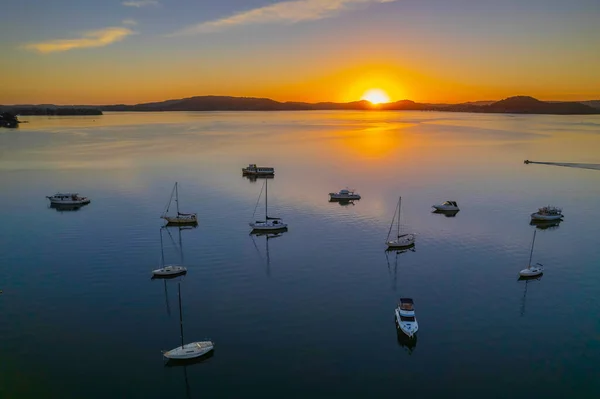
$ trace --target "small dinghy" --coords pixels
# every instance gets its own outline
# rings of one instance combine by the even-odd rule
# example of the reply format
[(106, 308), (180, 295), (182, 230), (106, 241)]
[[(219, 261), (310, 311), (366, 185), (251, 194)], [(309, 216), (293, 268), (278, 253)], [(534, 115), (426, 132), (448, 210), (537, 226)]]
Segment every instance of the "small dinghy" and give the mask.
[[(176, 182), (172, 191), (170, 199), (165, 210), (161, 216), (161, 218), (167, 220), (168, 224), (175, 225), (194, 225), (198, 223), (196, 213), (184, 213), (180, 212), (179, 207), (178, 187), (178, 183)], [(177, 212), (175, 215), (168, 215), (169, 209), (174, 197), (175, 197), (176, 208)]]
[(330, 201), (341, 201), (360, 200), (361, 198), (362, 197), (353, 190), (347, 189), (343, 189), (336, 193), (329, 193), (330, 199)]
[[(268, 180), (265, 180), (264, 186), (265, 192), (265, 221), (260, 221), (250, 222), (249, 225), (252, 229), (252, 231), (272, 231), (287, 230), (287, 224), (283, 222), (282, 218), (268, 216)], [(254, 215), (256, 212), (256, 206), (255, 208)], [(260, 199), (260, 193), (259, 195), (259, 201)], [(257, 204), (258, 207), (258, 201)]]
[(180, 282), (178, 285), (179, 306), (180, 318), (180, 326), (181, 346), (168, 351), (163, 352), (164, 357), (170, 360), (184, 360), (197, 358), (207, 354), (214, 349), (214, 343), (211, 341), (201, 341), (184, 344), (184, 336), (181, 297)]
[(412, 298), (400, 298), (400, 302), (397, 307), (395, 311), (396, 321), (398, 327), (404, 334), (410, 338), (414, 337), (418, 330), (418, 325), (415, 314), (414, 306), (414, 302)]
[(55, 195), (45, 197), (50, 200), (51, 205), (56, 206), (65, 205), (63, 206), (74, 205), (83, 205), (88, 204), (91, 202), (89, 198), (79, 196), (78, 193), (56, 193)]
[[(400, 228), (401, 224), (400, 220), (401, 208), (401, 196), (399, 199), (394, 216), (391, 223), (390, 228), (386, 242), (388, 249), (398, 249), (407, 248), (413, 246), (415, 242), (415, 235), (408, 233), (401, 234), (401, 230)], [(395, 220), (397, 220), (397, 234), (395, 239), (390, 239), (390, 237), (393, 226)]]
[(435, 210), (445, 212), (456, 212), (460, 210), (458, 206), (456, 201), (446, 201), (441, 204), (437, 204), (432, 206)]
[(531, 219), (539, 221), (551, 221), (562, 220), (563, 217), (561, 208), (554, 207), (550, 206), (539, 208), (537, 212), (531, 214)]
[(542, 275), (544, 270), (542, 265), (536, 262), (536, 265), (532, 266), (531, 263), (535, 240), (537, 230), (534, 230), (534, 234), (531, 248), (529, 261), (528, 263), (528, 267), (524, 269), (519, 272), (520, 277), (525, 278), (537, 277)]

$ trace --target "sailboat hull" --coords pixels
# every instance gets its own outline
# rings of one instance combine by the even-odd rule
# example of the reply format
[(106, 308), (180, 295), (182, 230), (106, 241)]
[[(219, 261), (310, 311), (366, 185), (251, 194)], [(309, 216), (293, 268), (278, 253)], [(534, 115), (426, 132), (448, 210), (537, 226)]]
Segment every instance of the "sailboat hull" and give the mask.
[(278, 231), (287, 230), (287, 224), (282, 222), (281, 220), (270, 221), (265, 222), (259, 221), (248, 224), (254, 231)]
[(198, 223), (196, 214), (191, 214), (189, 215), (167, 216), (162, 216), (162, 218), (166, 220), (169, 225), (194, 225)]
[(187, 269), (183, 266), (174, 265), (170, 265), (162, 268), (158, 269), (152, 271), (153, 277), (161, 277), (165, 278), (179, 276), (187, 273)]
[(535, 277), (541, 276), (543, 273), (543, 268), (539, 267), (531, 267), (533, 268), (528, 268), (524, 269), (519, 272), (520, 277), (526, 278)]
[(214, 345), (212, 341), (201, 341), (199, 342), (195, 342), (184, 345), (163, 353), (164, 357), (168, 359), (177, 360), (183, 360), (196, 358), (204, 355), (214, 350)]
[(389, 249), (396, 249), (407, 248), (413, 246), (415, 243), (415, 239), (416, 237), (412, 234), (406, 234), (399, 237), (395, 240), (393, 240), (386, 242), (386, 246), (387, 245)]

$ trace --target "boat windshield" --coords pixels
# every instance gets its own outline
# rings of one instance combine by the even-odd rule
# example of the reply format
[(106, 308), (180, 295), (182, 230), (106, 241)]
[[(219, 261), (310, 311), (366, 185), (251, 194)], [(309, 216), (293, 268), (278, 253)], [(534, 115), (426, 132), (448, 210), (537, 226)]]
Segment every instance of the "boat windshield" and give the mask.
[(402, 310), (409, 311), (413, 311), (414, 309), (414, 304), (412, 303), (401, 303), (400, 305), (400, 309)]

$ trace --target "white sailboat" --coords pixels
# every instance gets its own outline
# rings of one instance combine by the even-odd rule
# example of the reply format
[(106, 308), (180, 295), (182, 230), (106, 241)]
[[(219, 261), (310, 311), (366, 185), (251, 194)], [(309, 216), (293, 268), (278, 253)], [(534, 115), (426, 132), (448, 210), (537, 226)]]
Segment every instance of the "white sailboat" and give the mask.
[(536, 277), (542, 275), (544, 270), (542, 265), (538, 263), (532, 267), (531, 263), (532, 257), (535, 241), (536, 233), (537, 230), (534, 230), (534, 234), (530, 254), (530, 256), (527, 268), (520, 271), (519, 273), (520, 277), (527, 278), (532, 277)]
[[(287, 224), (283, 222), (282, 218), (268, 216), (268, 180), (265, 180), (264, 186), (265, 190), (265, 221), (258, 221), (250, 222), (248, 226), (252, 227), (253, 231), (274, 231), (287, 229)], [(256, 206), (255, 209), (254, 215), (256, 212)], [(259, 199), (260, 201), (260, 194)], [(258, 207), (258, 201), (257, 204)]]
[[(415, 241), (415, 235), (410, 233), (401, 234), (400, 229), (401, 223), (400, 219), (401, 211), (401, 196), (399, 199), (392, 222), (390, 228), (386, 242), (388, 249), (406, 248), (414, 245)], [(390, 240), (390, 237), (396, 216), (397, 216), (397, 234), (395, 239)]]
[[(187, 273), (187, 268), (183, 266), (183, 255), (181, 235), (181, 229), (179, 229), (179, 238), (180, 260), (181, 264), (172, 264), (166, 265), (165, 261), (162, 234), (163, 227), (161, 227), (160, 232), (161, 254), (161, 267), (152, 271), (153, 278), (169, 278), (179, 276)], [(170, 236), (170, 232), (167, 229), (167, 231)]]
[[(186, 224), (197, 224), (197, 213), (184, 213), (180, 212), (179, 207), (178, 187), (178, 183), (176, 182), (173, 189), (170, 197), (169, 202), (165, 210), (161, 216), (161, 218), (167, 220), (168, 224), (175, 224), (179, 225)], [(174, 215), (167, 215), (172, 202), (175, 196), (176, 209), (177, 213)]]
[(184, 335), (183, 324), (182, 309), (181, 296), (180, 283), (178, 283), (179, 308), (180, 318), (180, 326), (181, 346), (180, 346), (169, 351), (163, 352), (164, 357), (171, 360), (184, 360), (197, 358), (211, 352), (214, 348), (214, 343), (211, 341), (201, 341), (184, 344)]

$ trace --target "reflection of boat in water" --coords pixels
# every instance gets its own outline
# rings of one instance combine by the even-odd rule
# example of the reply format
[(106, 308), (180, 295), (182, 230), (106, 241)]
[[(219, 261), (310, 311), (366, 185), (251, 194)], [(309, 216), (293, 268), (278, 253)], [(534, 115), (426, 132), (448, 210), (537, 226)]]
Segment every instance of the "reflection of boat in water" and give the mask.
[(540, 281), (543, 275), (539, 275), (539, 276), (527, 278), (520, 277), (518, 281), (524, 281), (525, 283), (525, 287), (521, 305), (521, 310), (519, 315), (524, 316), (525, 313), (526, 299), (528, 284), (533, 282), (534, 281)]
[(164, 249), (162, 235), (162, 230), (165, 229), (169, 235), (171, 241), (174, 246), (177, 246), (174, 241), (169, 230), (165, 227), (161, 227), (160, 230), (161, 258), (161, 267), (152, 271), (152, 278), (173, 278), (187, 273), (187, 268), (183, 264), (183, 254), (181, 234), (181, 229), (178, 229), (179, 233), (179, 240), (180, 262), (179, 264), (170, 264), (166, 265), (165, 262)]
[(183, 314), (182, 309), (181, 296), (180, 283), (178, 283), (179, 312), (180, 316), (180, 328), (181, 346), (180, 346), (169, 351), (163, 352), (164, 357), (171, 360), (186, 360), (203, 356), (214, 350), (214, 343), (211, 341), (200, 341), (184, 344)]
[(397, 340), (399, 345), (405, 349), (409, 354), (413, 354), (412, 353), (416, 347), (417, 343), (418, 337), (419, 336), (415, 335), (411, 338), (404, 334), (401, 330), (397, 329)]
[(281, 237), (286, 230), (280, 231), (276, 233), (268, 232), (254, 232), (250, 233), (253, 243), (260, 257), (260, 252), (253, 237), (260, 237), (265, 236), (266, 246), (266, 272), (267, 276), (270, 276), (270, 263), (269, 240), (271, 239)]
[(459, 210), (451, 211), (435, 210), (431, 213), (438, 214), (442, 214), (447, 217), (454, 217), (458, 214)]
[(330, 198), (330, 202), (337, 201), (361, 200), (361, 196), (355, 192), (355, 190), (346, 189), (342, 189), (337, 193), (329, 193)]
[[(265, 180), (264, 184), (265, 196), (265, 221), (255, 221), (248, 224), (252, 227), (253, 231), (279, 231), (287, 229), (287, 224), (283, 222), (282, 218), (268, 216), (268, 180)], [(262, 191), (261, 191), (253, 215), (253, 220), (256, 212)]]
[(329, 202), (332, 203), (337, 203), (341, 206), (344, 206), (355, 205), (354, 200), (336, 200), (330, 199)]
[[(396, 249), (407, 248), (413, 246), (415, 241), (415, 235), (407, 233), (400, 234), (400, 229), (401, 223), (400, 219), (401, 215), (401, 196), (399, 199), (390, 227), (386, 241), (386, 245), (387, 245), (389, 249)], [(397, 218), (397, 234), (396, 239), (390, 240), (390, 236), (393, 226), (394, 222)]]
[[(169, 201), (165, 210), (161, 216), (161, 218), (166, 220), (168, 224), (175, 225), (192, 225), (198, 223), (196, 213), (184, 213), (180, 212), (179, 205), (178, 187), (178, 183), (176, 182), (173, 188)], [(169, 209), (173, 200), (175, 197), (176, 209), (177, 213), (174, 215), (168, 215)]]
[(550, 229), (554, 229), (558, 228), (562, 220), (553, 220), (547, 221), (535, 220), (531, 220), (530, 223), (531, 226), (535, 226), (538, 229), (543, 230)]
[(53, 209), (54, 209), (58, 212), (66, 212), (77, 211), (84, 207), (86, 205), (84, 204), (75, 204), (71, 205), (55, 204), (51, 203), (48, 208)]
[(244, 174), (242, 175), (251, 182), (255, 182), (259, 179), (272, 179), (274, 178), (274, 174), (266, 175), (245, 174)]
[(399, 250), (390, 249), (386, 249), (385, 253), (387, 262), (388, 272), (391, 276), (392, 271), (391, 270), (388, 254), (388, 253), (393, 252), (395, 252), (395, 258), (393, 274), (393, 280), (392, 287), (393, 291), (396, 291), (397, 283), (398, 258), (398, 255), (401, 254), (408, 252), (416, 252), (414, 245), (413, 247), (407, 249)]
[(553, 221), (560, 220), (565, 216), (561, 214), (563, 209), (551, 206), (547, 206), (545, 207), (539, 208), (537, 212), (531, 214), (531, 220), (548, 221)]

